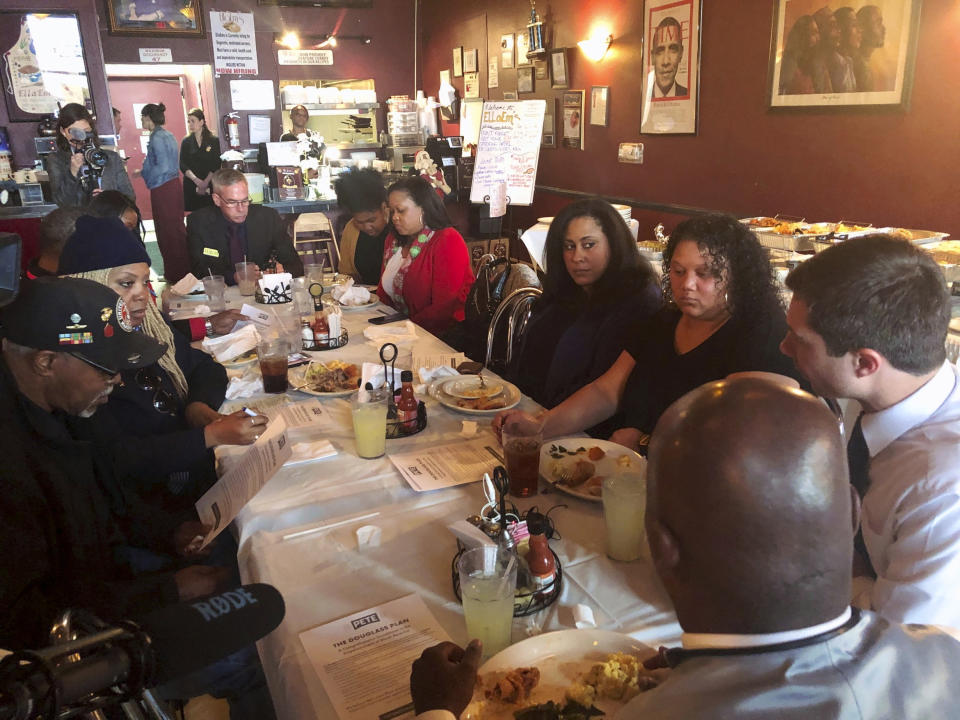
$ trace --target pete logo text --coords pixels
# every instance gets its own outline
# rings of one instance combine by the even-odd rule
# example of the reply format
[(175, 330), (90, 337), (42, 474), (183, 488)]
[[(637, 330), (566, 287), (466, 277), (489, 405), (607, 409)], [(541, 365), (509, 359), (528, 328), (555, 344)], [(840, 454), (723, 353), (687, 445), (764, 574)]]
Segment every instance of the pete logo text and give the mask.
[(351, 625), (355, 630), (367, 625), (380, 622), (380, 619), (377, 613), (374, 613), (352, 620)]

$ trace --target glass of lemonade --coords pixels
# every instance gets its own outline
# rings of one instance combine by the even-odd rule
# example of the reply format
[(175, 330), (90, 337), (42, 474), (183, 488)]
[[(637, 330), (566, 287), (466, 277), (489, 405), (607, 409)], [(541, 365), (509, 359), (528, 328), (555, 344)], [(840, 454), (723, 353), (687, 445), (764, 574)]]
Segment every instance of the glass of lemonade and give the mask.
[(485, 546), (467, 550), (461, 555), (458, 565), (462, 601), (468, 636), (472, 638), (479, 638), (483, 644), (483, 658), (489, 658), (510, 645), (516, 584), (517, 564), (515, 556), (496, 546)]
[(624, 473), (603, 478), (602, 500), (607, 539), (607, 555), (614, 560), (629, 561), (638, 559), (644, 551), (646, 544), (645, 527), (646, 483), (645, 475), (640, 473)]
[(385, 454), (386, 424), (388, 405), (388, 396), (385, 390), (372, 390), (360, 389), (354, 397), (352, 403), (352, 416), (357, 452), (360, 458), (379, 458)]

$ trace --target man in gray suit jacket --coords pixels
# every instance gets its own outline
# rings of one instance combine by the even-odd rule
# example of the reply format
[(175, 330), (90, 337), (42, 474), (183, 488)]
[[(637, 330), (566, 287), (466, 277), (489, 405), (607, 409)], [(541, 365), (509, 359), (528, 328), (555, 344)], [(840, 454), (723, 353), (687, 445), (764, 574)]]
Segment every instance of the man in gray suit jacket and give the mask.
[[(629, 719), (795, 719), (826, 718), (922, 720), (957, 716), (955, 689), (960, 681), (960, 642), (928, 626), (898, 624), (849, 607), (853, 529), (858, 524), (858, 507), (849, 485), (843, 440), (831, 412), (813, 396), (764, 379), (743, 378), (709, 383), (679, 399), (661, 418), (651, 440), (648, 462), (646, 527), (653, 561), (684, 630), (682, 648), (663, 650), (645, 664), (673, 668), (659, 687), (636, 696), (617, 716)], [(463, 709), (471, 696), (479, 651), (475, 642), (464, 651), (449, 643), (428, 649), (412, 668), (411, 689), (419, 720), (442, 720)]]
[(303, 263), (295, 249), (279, 214), (273, 209), (250, 203), (247, 181), (242, 173), (236, 170), (220, 169), (212, 175), (212, 195), (214, 206), (194, 211), (187, 219), (187, 241), (193, 275), (200, 277), (210, 274), (222, 274), (229, 285), (236, 284), (235, 264), (244, 261), (255, 263), (263, 270), (273, 254), (285, 271), (297, 276), (303, 276)]

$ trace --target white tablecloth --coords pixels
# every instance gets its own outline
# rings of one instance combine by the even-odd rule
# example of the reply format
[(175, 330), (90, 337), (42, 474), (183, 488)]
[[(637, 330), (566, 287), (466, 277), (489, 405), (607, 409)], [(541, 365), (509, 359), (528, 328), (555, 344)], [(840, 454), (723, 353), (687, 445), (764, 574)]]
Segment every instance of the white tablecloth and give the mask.
[[(456, 550), (455, 539), (444, 526), (478, 512), (484, 503), (479, 483), (428, 493), (417, 493), (407, 485), (386, 457), (372, 460), (357, 458), (347, 400), (324, 400), (337, 428), (325, 435), (340, 451), (336, 457), (281, 469), (239, 515), (234, 526), (240, 541), (240, 572), (245, 583), (264, 582), (277, 586), (286, 601), (286, 616), (280, 627), (257, 645), (280, 719), (335, 718), (334, 711), (300, 643), (299, 632), (417, 591), (454, 641), (463, 645), (468, 639), (461, 609), (451, 589), (451, 562)], [(545, 631), (574, 627), (571, 608), (579, 602), (593, 607), (598, 627), (625, 632), (653, 646), (678, 642), (680, 632), (673, 610), (648, 560), (625, 563), (612, 561), (604, 555), (604, 529), (600, 505), (552, 492), (516, 502), (522, 510), (535, 505), (543, 512), (560, 503), (568, 505), (551, 514), (563, 539), (550, 541), (565, 570), (563, 591), (557, 602), (539, 614), (514, 621), (513, 640), (519, 640), (538, 627)], [(444, 444), (458, 439), (464, 415), (447, 409), (428, 397), (429, 426), (420, 435), (387, 442), (387, 451)], [(340, 350), (316, 353), (319, 358), (377, 361), (378, 348), (365, 342), (362, 333), (373, 310), (344, 314), (351, 342)], [(372, 524), (383, 529), (380, 547), (357, 550), (356, 528)], [(449, 348), (418, 327), (417, 352), (438, 352)], [(402, 353), (397, 367), (409, 367), (410, 353)], [(538, 407), (526, 397), (520, 407), (532, 410)], [(310, 398), (291, 391), (291, 402)], [(489, 432), (488, 420), (480, 418), (482, 431)]]
[[(546, 269), (546, 260), (544, 252), (547, 235), (549, 228), (549, 224), (539, 222), (525, 231), (521, 235), (521, 240), (527, 249), (532, 261), (536, 263), (545, 273)], [(631, 218), (628, 222), (628, 226), (635, 241), (638, 237), (639, 227), (639, 222)]]

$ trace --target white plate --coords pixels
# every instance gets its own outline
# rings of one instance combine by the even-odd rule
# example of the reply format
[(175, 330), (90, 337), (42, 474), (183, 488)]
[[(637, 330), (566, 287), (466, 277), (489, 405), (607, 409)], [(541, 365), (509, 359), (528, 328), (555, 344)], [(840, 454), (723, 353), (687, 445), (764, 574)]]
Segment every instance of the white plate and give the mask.
[(251, 351), (253, 353), (251, 357), (244, 357), (248, 354), (246, 352), (237, 358), (229, 361), (225, 361), (221, 363), (226, 369), (235, 369), (247, 367), (258, 361), (256, 350)]
[[(307, 365), (289, 369), (288, 377), (291, 388), (295, 389), (299, 392), (323, 398), (335, 398), (348, 396), (356, 392), (357, 388), (330, 392), (321, 392), (313, 390), (307, 387), (298, 387), (304, 384), (305, 379), (306, 369), (311, 365)], [(315, 365), (321, 363), (311, 363)]]
[(330, 293), (324, 293), (322, 299), (335, 305), (345, 312), (370, 309), (377, 305), (379, 302), (379, 297), (371, 290), (371, 297), (370, 301), (361, 305), (344, 305), (334, 299)]
[[(578, 488), (574, 488), (558, 483), (553, 471), (554, 463), (559, 462), (565, 465), (573, 465), (579, 458), (594, 463), (596, 476), (608, 476), (624, 472), (646, 472), (646, 460), (637, 453), (617, 443), (585, 437), (567, 437), (545, 441), (541, 447), (540, 462), (540, 475), (557, 489), (567, 494), (594, 502), (601, 502), (603, 498), (591, 494)], [(565, 455), (561, 458), (551, 457), (551, 449), (561, 447), (572, 453), (584, 447), (584, 452), (574, 455)], [(599, 447), (606, 455), (598, 461), (590, 461), (586, 453), (593, 447)], [(631, 460), (629, 465), (621, 465), (618, 458), (627, 457)]]
[(501, 394), (504, 389), (504, 383), (484, 377), (485, 387), (481, 390), (479, 376), (466, 376), (461, 378), (454, 377), (448, 378), (442, 385), (443, 391), (452, 396), (463, 399), (491, 398)]
[(554, 218), (555, 217), (549, 216), (551, 217), (540, 217), (537, 219), (538, 223), (547, 224), (547, 225), (551, 224)]
[(452, 378), (442, 378), (433, 382), (428, 388), (428, 394), (449, 409), (471, 415), (492, 416), (504, 410), (512, 408), (519, 404), (522, 394), (516, 386), (509, 383), (504, 383), (504, 389), (502, 396), (505, 402), (504, 407), (487, 410), (480, 410), (460, 407), (456, 404), (460, 399), (444, 391), (443, 384)]
[[(609, 631), (594, 630), (565, 630), (547, 633), (524, 640), (508, 647), (487, 661), (479, 670), (482, 680), (487, 673), (505, 671), (519, 667), (536, 666), (540, 669), (540, 681), (524, 706), (540, 704), (551, 700), (563, 703), (566, 688), (588, 672), (594, 663), (604, 661), (609, 654), (620, 652), (633, 654), (642, 660), (656, 653), (654, 649), (625, 635)], [(513, 720), (513, 714), (520, 706), (484, 701), (481, 687), (461, 716), (461, 720)], [(608, 720), (624, 705), (621, 701), (605, 699), (596, 701), (596, 706), (608, 714), (601, 720)], [(481, 704), (486, 705), (481, 715)]]

